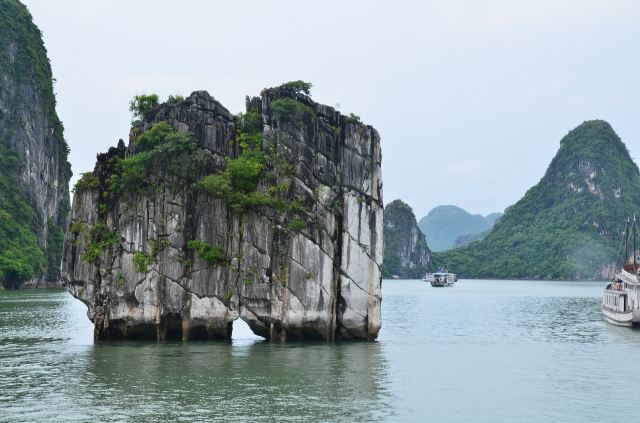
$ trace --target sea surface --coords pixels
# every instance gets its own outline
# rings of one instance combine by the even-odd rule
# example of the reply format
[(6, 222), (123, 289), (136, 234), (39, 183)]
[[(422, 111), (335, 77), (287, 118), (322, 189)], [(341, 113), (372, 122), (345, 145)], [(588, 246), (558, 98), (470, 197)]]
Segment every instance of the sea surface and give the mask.
[(460, 281), (453, 288), (434, 288), (420, 281), (384, 280), (383, 285), (383, 327), (377, 342), (270, 344), (254, 336), (242, 321), (235, 322), (232, 342), (94, 342), (85, 306), (63, 290), (0, 291), (0, 422), (39, 421), (283, 421), (520, 422), (640, 422), (634, 396), (640, 372), (640, 331), (612, 326), (602, 319), (599, 308), (603, 282)]

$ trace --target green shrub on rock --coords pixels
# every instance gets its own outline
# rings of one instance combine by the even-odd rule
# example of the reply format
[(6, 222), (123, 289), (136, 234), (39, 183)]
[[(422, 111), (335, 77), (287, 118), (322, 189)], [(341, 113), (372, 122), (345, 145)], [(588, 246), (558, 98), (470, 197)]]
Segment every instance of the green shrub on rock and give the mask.
[(210, 265), (221, 265), (229, 263), (224, 250), (224, 249), (218, 246), (213, 246), (203, 241), (199, 240), (192, 240), (187, 243), (187, 248), (190, 250), (195, 250), (200, 257)]
[(149, 129), (140, 135), (134, 142), (135, 152), (127, 157), (116, 159), (115, 170), (106, 180), (106, 191), (115, 197), (124, 194), (135, 194), (151, 187), (152, 182), (150, 177), (157, 168), (166, 168), (170, 174), (179, 178), (185, 183), (195, 182), (199, 169), (207, 163), (207, 156), (199, 147), (192, 133), (177, 132), (169, 123), (163, 121), (155, 124)]
[(76, 183), (74, 188), (74, 192), (79, 193), (89, 190), (98, 189), (100, 181), (98, 177), (92, 172), (85, 172), (87, 173), (82, 173), (81, 177)]
[(355, 124), (361, 123), (361, 118), (353, 113), (350, 113), (346, 118), (346, 122), (348, 123)]
[(159, 98), (157, 94), (152, 94), (148, 95), (137, 95), (130, 103), (130, 110), (133, 114), (134, 119), (131, 121), (132, 126), (137, 126), (141, 125), (143, 121), (149, 119), (151, 113), (159, 104)]
[(226, 170), (219, 174), (211, 174), (201, 179), (198, 183), (198, 187), (209, 194), (224, 200), (237, 212), (242, 212), (249, 208), (253, 208), (269, 204), (271, 200), (268, 194), (258, 191), (258, 183), (265, 174), (266, 160), (262, 147), (262, 115), (256, 110), (251, 110), (245, 114), (240, 115), (235, 119), (238, 131), (237, 140), (242, 150), (238, 158), (226, 158)]
[(178, 104), (183, 102), (184, 101), (184, 97), (181, 95), (169, 95), (167, 102), (169, 104)]
[(313, 87), (312, 83), (306, 82), (301, 80), (297, 80), (295, 81), (291, 81), (284, 84), (282, 86), (290, 89), (297, 93), (303, 93), (307, 95), (311, 94), (310, 93), (310, 89)]
[(145, 273), (148, 271), (148, 267), (154, 260), (143, 252), (139, 251), (134, 253), (133, 258), (133, 262), (134, 268), (137, 272), (141, 273)]
[(296, 125), (301, 125), (305, 116), (315, 117), (316, 115), (315, 111), (309, 106), (299, 101), (284, 97), (274, 100), (271, 104), (273, 115), (277, 120), (286, 120)]
[(81, 257), (83, 261), (91, 263), (95, 262), (105, 250), (116, 245), (118, 242), (117, 232), (109, 230), (105, 223), (98, 223), (90, 227), (89, 231), (90, 241)]
[(306, 228), (307, 226), (306, 221), (302, 219), (294, 219), (289, 223), (288, 227), (294, 231), (298, 231), (298, 232)]

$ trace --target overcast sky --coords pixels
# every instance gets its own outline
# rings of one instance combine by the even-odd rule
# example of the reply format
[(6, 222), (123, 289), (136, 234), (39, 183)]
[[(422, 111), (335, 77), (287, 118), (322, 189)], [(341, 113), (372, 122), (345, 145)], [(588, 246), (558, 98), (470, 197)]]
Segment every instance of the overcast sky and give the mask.
[(640, 2), (633, 0), (541, 0), (335, 1), (309, 2), (298, 1), (96, 0), (25, 0), (44, 36), (56, 81), (58, 112), (65, 125), (74, 177), (93, 168), (96, 155), (127, 136), (131, 117), (127, 105), (135, 94), (156, 92), (162, 97), (206, 89), (233, 113), (243, 111), (245, 95), (257, 95), (262, 88), (297, 79), (313, 82), (312, 96), (319, 102), (338, 106), (343, 113), (353, 112), (378, 129), (382, 137), (384, 194), (385, 204), (399, 197), (411, 205), (419, 219), (437, 204), (455, 204), (475, 213), (499, 212), (516, 201), (540, 179), (558, 147), (560, 138), (584, 120), (599, 118), (609, 121), (637, 159), (640, 155)]

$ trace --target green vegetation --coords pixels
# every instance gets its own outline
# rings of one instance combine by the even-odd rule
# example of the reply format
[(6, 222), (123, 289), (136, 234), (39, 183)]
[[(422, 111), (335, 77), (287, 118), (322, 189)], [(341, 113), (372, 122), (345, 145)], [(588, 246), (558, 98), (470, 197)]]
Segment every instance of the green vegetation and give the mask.
[(522, 199), (508, 209), (486, 238), (465, 247), (438, 254), (435, 258), (441, 264), (448, 264), (451, 270), (465, 277), (528, 278), (560, 279), (604, 278), (603, 268), (614, 262), (627, 218), (637, 212), (640, 206), (640, 175), (625, 146), (607, 122), (601, 121), (588, 121), (579, 126), (562, 139), (559, 150), (540, 182), (526, 193)]
[(73, 190), (76, 193), (80, 193), (89, 190), (98, 189), (100, 181), (98, 177), (92, 172), (87, 172), (82, 174), (79, 180), (77, 181)]
[(160, 251), (170, 245), (169, 241), (165, 238), (164, 238), (159, 241), (154, 240), (150, 240), (151, 246), (151, 256), (154, 261), (156, 260)]
[(226, 292), (225, 297), (228, 303), (232, 298), (234, 293), (232, 289), (230, 289)]
[[(142, 194), (156, 189), (162, 181), (154, 181), (151, 176), (161, 169), (176, 177), (178, 184), (188, 185), (197, 181), (198, 188), (212, 195), (224, 199), (237, 213), (261, 206), (275, 206), (278, 210), (294, 213), (303, 210), (301, 202), (285, 200), (284, 196), (289, 188), (291, 181), (283, 181), (265, 192), (257, 188), (261, 180), (277, 180), (282, 169), (291, 173), (294, 168), (283, 158), (274, 154), (273, 159), (274, 171), (266, 173), (267, 159), (262, 148), (262, 114), (254, 109), (236, 117), (237, 141), (241, 151), (237, 158), (226, 158), (226, 168), (224, 172), (206, 176), (198, 181), (196, 176), (208, 167), (207, 153), (199, 148), (193, 134), (177, 132), (168, 122), (159, 122), (137, 137), (133, 144), (132, 154), (125, 156), (117, 155), (107, 158), (111, 174), (106, 178), (99, 206), (100, 216), (104, 219), (109, 208), (109, 204), (124, 195)], [(196, 251), (203, 260), (212, 265), (221, 265), (229, 263), (222, 248), (209, 245), (199, 240), (189, 241), (188, 248)], [(156, 242), (151, 245), (154, 252), (150, 258), (141, 252), (134, 254), (134, 264), (139, 271), (144, 271), (155, 257), (160, 246)], [(83, 256), (86, 261), (94, 261), (108, 244), (97, 238), (88, 247)], [(83, 176), (76, 186), (77, 191), (99, 187), (99, 179), (92, 172)], [(132, 102), (138, 110), (140, 104), (153, 104), (155, 99), (144, 101), (138, 97)], [(293, 222), (293, 228), (301, 227), (301, 222)], [(144, 118), (146, 113), (141, 111), (136, 117)], [(73, 226), (78, 231), (86, 229)], [(145, 106), (140, 109), (152, 110)]]
[(396, 200), (386, 206), (384, 210), (384, 255), (382, 271), (384, 278), (396, 275), (402, 278), (418, 278), (423, 276), (430, 267), (430, 252), (427, 246), (424, 235), (418, 230), (414, 214), (410, 206), (400, 200)]
[[(268, 157), (263, 150), (262, 127), (262, 116), (257, 110), (251, 110), (245, 114), (238, 117), (236, 124), (238, 131), (237, 139), (241, 150), (239, 157), (226, 159), (226, 169), (223, 173), (209, 175), (201, 179), (198, 183), (198, 187), (209, 194), (225, 200), (233, 210), (240, 213), (263, 206), (274, 206), (278, 211), (290, 213), (303, 212), (304, 208), (300, 201), (295, 199), (291, 200), (286, 197), (292, 182), (287, 178), (294, 172), (294, 167), (283, 155), (276, 153), (275, 144), (271, 144)], [(272, 184), (264, 191), (258, 190), (260, 180)], [(272, 166), (267, 173), (267, 164), (268, 160)]]
[(261, 150), (257, 147), (253, 146), (244, 150), (238, 158), (234, 159), (227, 159), (227, 170), (221, 174), (215, 174), (209, 175), (201, 179), (198, 183), (199, 188), (211, 195), (222, 199), (226, 201), (235, 212), (243, 212), (248, 209), (270, 204), (271, 200), (268, 195), (257, 190), (258, 182), (264, 173), (264, 156)]
[(134, 268), (137, 272), (142, 273), (146, 273), (148, 269), (153, 263), (157, 261), (158, 255), (162, 249), (169, 245), (168, 240), (164, 239), (159, 241), (152, 239), (149, 242), (151, 246), (151, 253), (150, 255), (142, 251), (138, 251), (134, 253), (133, 258), (133, 262)]
[[(91, 241), (83, 254), (82, 259), (93, 263), (107, 247), (115, 245), (117, 240), (113, 231), (114, 238), (107, 236), (106, 225), (106, 215), (115, 201), (125, 196), (133, 196), (153, 192), (166, 183), (171, 183), (175, 190), (180, 185), (185, 186), (197, 182), (197, 176), (209, 161), (205, 152), (199, 148), (193, 134), (178, 132), (168, 122), (158, 122), (134, 140), (132, 154), (115, 153), (103, 156), (100, 166), (107, 175), (104, 184), (100, 185), (99, 178), (93, 173), (84, 174), (76, 186), (76, 191), (101, 188), (102, 192), (98, 206), (100, 222), (90, 229), (92, 236)], [(152, 253), (149, 257), (143, 252), (134, 253), (134, 265), (137, 271), (144, 272), (155, 259), (167, 241), (151, 240)], [(176, 177), (176, 181), (169, 181), (163, 178), (153, 179), (152, 175), (158, 175), (160, 170)], [(74, 223), (71, 228), (72, 233), (79, 233), (85, 230), (81, 223)], [(153, 98), (149, 101), (137, 97), (138, 103), (153, 103)], [(142, 111), (139, 117), (143, 117)]]
[[(33, 22), (31, 15), (25, 6), (16, 0), (2, 0), (0, 4), (0, 63), (0, 72), (5, 72), (18, 83), (30, 83), (35, 80), (43, 102), (44, 110), (54, 137), (59, 145), (59, 158), (61, 165), (66, 167), (64, 175), (68, 178), (71, 174), (70, 166), (67, 160), (69, 150), (63, 136), (64, 128), (58, 117), (55, 109), (56, 101), (53, 89), (53, 79), (49, 61), (40, 30)], [(15, 55), (12, 55), (11, 49), (6, 47), (15, 45)], [(30, 99), (21, 99), (20, 101), (30, 101)]]
[[(69, 210), (65, 201), (59, 206), (60, 222), (53, 219), (43, 222), (34, 209), (33, 200), (17, 183), (22, 164), (17, 154), (8, 145), (7, 140), (15, 135), (23, 121), (16, 111), (40, 106), (30, 104), (34, 98), (24, 98), (23, 89), (19, 86), (12, 95), (8, 110), (0, 111), (0, 284), (10, 288), (17, 287), (26, 280), (39, 277), (48, 269), (46, 277), (49, 281), (57, 277), (62, 248), (63, 233), (61, 223)], [(32, 17), (25, 6), (16, 0), (1, 0), (0, 7), (0, 74), (8, 77), (0, 86), (0, 96), (13, 83), (30, 85), (40, 96), (44, 113), (56, 144), (60, 166), (59, 183), (66, 184), (71, 174), (70, 166), (67, 161), (68, 147), (63, 137), (64, 128), (55, 111), (56, 102), (53, 90), (53, 80), (49, 62), (40, 31), (32, 21)], [(37, 234), (42, 232), (45, 224), (48, 228), (47, 245), (39, 245)]]
[(189, 250), (193, 250), (205, 261), (210, 265), (225, 265), (229, 263), (225, 253), (224, 249), (218, 246), (213, 246), (203, 241), (199, 240), (192, 240), (187, 243), (187, 247)]
[(126, 285), (126, 280), (122, 274), (122, 273), (119, 272), (116, 276), (116, 280), (120, 288), (124, 288)]
[[(206, 175), (213, 166), (210, 152), (200, 147), (193, 134), (178, 132), (167, 122), (157, 122), (136, 137), (128, 151), (122, 144), (99, 157), (95, 173), (84, 174), (77, 185), (76, 191), (99, 188), (101, 194), (98, 207), (100, 224), (106, 228), (106, 218), (108, 213), (123, 196), (141, 196), (156, 192), (167, 182), (167, 174), (176, 177), (169, 180), (173, 189), (187, 189), (189, 193), (194, 188), (225, 201), (234, 212), (241, 213), (264, 206), (272, 208), (277, 212), (281, 231), (300, 231), (307, 227), (307, 222), (295, 215), (305, 212), (303, 198), (292, 198), (291, 177), (295, 169), (283, 152), (278, 152), (275, 139), (263, 140), (263, 119), (261, 111), (254, 107), (235, 117), (236, 138), (238, 153), (236, 157), (225, 157), (225, 170)], [(200, 239), (187, 242), (187, 248), (195, 253), (210, 265), (229, 265), (229, 259), (222, 247), (210, 245)], [(307, 114), (314, 114), (312, 107), (288, 98), (273, 101), (283, 120), (294, 121)], [(137, 96), (130, 105), (139, 125), (153, 118), (154, 111), (157, 106), (157, 96)], [(139, 272), (146, 271), (150, 263), (155, 260), (163, 244), (157, 241), (151, 241), (151, 256), (144, 252), (134, 253), (134, 265)], [(90, 262), (96, 260), (104, 250), (112, 244), (98, 236), (93, 238), (82, 258)], [(288, 87), (297, 92), (308, 93), (312, 84), (295, 81)], [(77, 234), (88, 230), (79, 223), (73, 223), (72, 231)], [(176, 103), (182, 101), (182, 97), (171, 97), (168, 102)]]
[(298, 232), (306, 228), (307, 226), (306, 221), (302, 219), (294, 219), (289, 222), (288, 228), (292, 230)]
[(159, 106), (159, 98), (157, 94), (151, 94), (149, 95), (137, 95), (130, 103), (130, 110), (133, 114), (133, 119), (131, 123), (133, 127), (141, 125), (143, 121), (149, 119), (153, 110)]
[(154, 259), (141, 251), (136, 251), (133, 256), (133, 262), (134, 268), (137, 272), (142, 273), (146, 273), (148, 270), (148, 266), (153, 263)]
[(155, 124), (136, 139), (134, 143), (135, 153), (123, 158), (115, 156), (113, 166), (114, 172), (106, 179), (105, 196), (109, 198), (116, 198), (122, 195), (138, 194), (156, 187), (150, 177), (158, 169), (166, 169), (168, 173), (179, 178), (184, 183), (190, 183), (196, 181), (199, 170), (207, 164), (207, 158), (203, 151), (199, 149), (193, 134), (178, 132), (167, 122), (160, 122)]
[(184, 101), (184, 97), (180, 95), (170, 95), (167, 100), (166, 102), (169, 104), (178, 104), (183, 102)]
[(5, 287), (10, 288), (17, 287), (19, 283), (41, 274), (47, 263), (47, 261), (42, 250), (38, 244), (37, 239), (30, 228), (15, 222), (14, 218), (4, 210), (0, 210), (0, 233), (2, 237), (0, 244), (0, 280)]
[(479, 241), (483, 239), (490, 233), (490, 228), (488, 230), (478, 233), (466, 235), (462, 235), (456, 238), (454, 242), (453, 248), (459, 248), (467, 245), (473, 242)]
[(15, 152), (5, 147), (0, 142), (0, 192), (2, 196), (0, 203), (0, 283), (9, 288), (17, 287), (19, 283), (41, 274), (47, 263), (45, 255), (37, 240), (37, 223), (34, 209), (26, 194), (18, 187), (18, 182), (15, 176), (20, 166), (20, 160)]
[(491, 229), (496, 221), (502, 214), (500, 213), (494, 213), (484, 217), (478, 214), (474, 215), (469, 213), (462, 208), (450, 205), (436, 206), (424, 217), (419, 221), (418, 225), (422, 232), (426, 235), (428, 244), (432, 251), (437, 252), (447, 250), (453, 248), (457, 239), (461, 237), (470, 237), (482, 233)]
[(82, 260), (89, 263), (94, 263), (101, 255), (104, 251), (118, 244), (118, 238), (115, 231), (110, 231), (105, 223), (97, 223), (90, 227), (89, 230), (90, 241), (81, 257)]
[(78, 235), (84, 232), (88, 229), (88, 225), (87, 224), (83, 222), (78, 220), (79, 221), (74, 221), (70, 226), (69, 231), (74, 235)]
[(258, 190), (258, 183), (265, 174), (266, 159), (262, 147), (262, 116), (257, 110), (251, 110), (244, 114), (239, 115), (236, 120), (236, 126), (238, 130), (237, 139), (242, 150), (238, 158), (226, 158), (226, 170), (220, 174), (211, 174), (201, 179), (198, 183), (199, 188), (211, 195), (225, 200), (235, 212), (243, 212), (248, 209), (270, 204), (272, 199), (267, 194)]
[(286, 120), (296, 125), (301, 125), (306, 117), (315, 118), (316, 114), (314, 110), (309, 106), (299, 101), (284, 97), (275, 100), (271, 103), (271, 107), (273, 115), (277, 120)]
[(356, 124), (361, 123), (361, 118), (353, 113), (351, 113), (347, 116), (346, 117), (346, 121), (347, 123)]
[(313, 85), (311, 83), (300, 80), (295, 80), (297, 81), (291, 81), (284, 84), (280, 87), (288, 88), (296, 93), (303, 93), (307, 95), (310, 95), (310, 89), (311, 89)]
[[(129, 109), (133, 114), (133, 118), (131, 122), (132, 126), (135, 127), (139, 126), (145, 121), (151, 119), (153, 111), (160, 105), (159, 96), (156, 94), (144, 94), (142, 95), (136, 95), (130, 103), (130, 107)], [(166, 101), (167, 104), (173, 105), (181, 103), (186, 99), (181, 95), (169, 95)]]

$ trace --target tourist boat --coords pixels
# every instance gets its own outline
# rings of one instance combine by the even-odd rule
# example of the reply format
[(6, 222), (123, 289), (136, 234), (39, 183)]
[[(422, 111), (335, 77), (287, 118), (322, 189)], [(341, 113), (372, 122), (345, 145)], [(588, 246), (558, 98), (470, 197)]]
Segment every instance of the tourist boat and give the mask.
[(640, 323), (640, 264), (637, 259), (636, 240), (637, 225), (635, 216), (632, 223), (628, 220), (625, 230), (621, 247), (624, 246), (624, 263), (621, 269), (615, 276), (615, 280), (608, 284), (603, 293), (602, 311), (605, 317), (610, 323), (623, 326), (631, 326)]
[(457, 275), (453, 273), (449, 273), (448, 271), (441, 269), (437, 272), (433, 273), (427, 273), (423, 279), (423, 281), (428, 282), (434, 287), (444, 287), (453, 286), (454, 283), (457, 282)]

